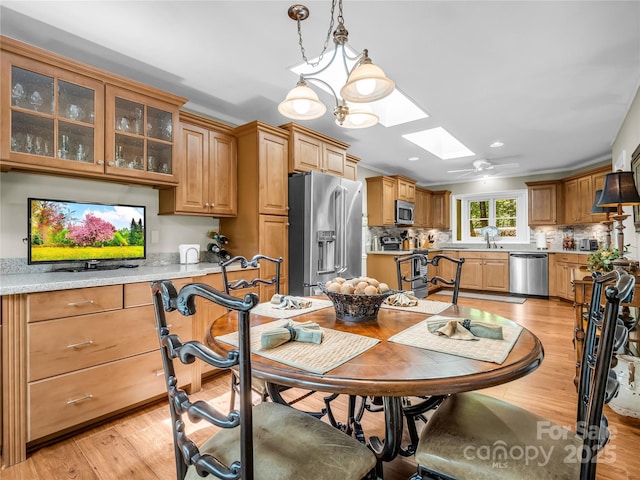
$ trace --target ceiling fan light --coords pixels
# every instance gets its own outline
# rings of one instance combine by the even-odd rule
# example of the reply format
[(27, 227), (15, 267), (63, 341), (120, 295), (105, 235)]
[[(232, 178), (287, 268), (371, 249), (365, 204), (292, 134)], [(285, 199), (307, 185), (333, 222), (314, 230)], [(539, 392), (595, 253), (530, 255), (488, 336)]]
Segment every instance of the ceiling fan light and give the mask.
[(367, 57), (365, 61), (354, 69), (349, 76), (347, 82), (341, 89), (340, 94), (342, 98), (348, 101), (357, 103), (370, 102), (382, 99), (391, 94), (395, 88), (394, 82), (386, 77), (382, 69), (370, 62)]
[(318, 118), (326, 112), (326, 107), (319, 99), (317, 95), (312, 89), (307, 86), (306, 82), (302, 81), (289, 92), (284, 100), (278, 106), (279, 112), (286, 117), (298, 120), (309, 120)]

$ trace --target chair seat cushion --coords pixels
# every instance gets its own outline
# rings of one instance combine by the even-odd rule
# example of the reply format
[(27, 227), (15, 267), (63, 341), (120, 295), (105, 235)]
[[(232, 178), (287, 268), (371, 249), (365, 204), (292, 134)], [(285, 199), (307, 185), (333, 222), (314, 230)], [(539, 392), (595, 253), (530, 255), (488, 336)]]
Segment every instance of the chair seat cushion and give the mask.
[(422, 432), (416, 455), (416, 462), (423, 467), (457, 478), (479, 480), (546, 479), (577, 479), (580, 471), (580, 455), (583, 440), (572, 432), (528, 411), (511, 404), (478, 393), (465, 393), (450, 396), (432, 416)]
[[(301, 478), (336, 480), (361, 479), (375, 467), (376, 459), (373, 453), (365, 446), (332, 426), (295, 409), (271, 402), (264, 402), (255, 406), (253, 410), (254, 465), (255, 477), (262, 480), (279, 480)], [(227, 465), (240, 458), (240, 449), (239, 428), (221, 430), (206, 441), (200, 449), (202, 453), (209, 453)], [(200, 479), (194, 467), (190, 467), (184, 480), (193, 480)]]

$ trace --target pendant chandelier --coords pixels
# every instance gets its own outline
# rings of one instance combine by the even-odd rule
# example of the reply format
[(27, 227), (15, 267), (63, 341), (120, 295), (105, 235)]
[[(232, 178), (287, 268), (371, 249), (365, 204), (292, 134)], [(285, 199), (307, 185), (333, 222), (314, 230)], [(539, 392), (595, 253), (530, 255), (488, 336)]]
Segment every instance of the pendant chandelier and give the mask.
[[(346, 47), (348, 40), (348, 32), (345, 27), (342, 12), (342, 0), (338, 0), (337, 26), (333, 33), (333, 41), (335, 45), (331, 59), (326, 65), (315, 71), (301, 74), (298, 83), (278, 106), (279, 112), (286, 117), (297, 120), (309, 120), (321, 117), (328, 109), (319, 99), (317, 95), (308, 85), (308, 81), (322, 84), (327, 87), (335, 99), (334, 115), (337, 125), (346, 128), (365, 128), (377, 124), (379, 119), (366, 103), (382, 99), (391, 94), (395, 88), (394, 82), (386, 77), (382, 69), (372, 63), (366, 49), (354, 56), (350, 55)], [(307, 6), (297, 4), (291, 6), (288, 11), (289, 17), (296, 21), (302, 58), (306, 64), (316, 69), (322, 61), (331, 37), (335, 19), (336, 0), (332, 0), (331, 19), (323, 49), (317, 62), (311, 62), (307, 59), (302, 39), (301, 22), (310, 16)], [(328, 69), (339, 56), (347, 76), (347, 80), (340, 90), (339, 96), (329, 83), (317, 76)], [(355, 62), (351, 70), (348, 65), (348, 61)]]

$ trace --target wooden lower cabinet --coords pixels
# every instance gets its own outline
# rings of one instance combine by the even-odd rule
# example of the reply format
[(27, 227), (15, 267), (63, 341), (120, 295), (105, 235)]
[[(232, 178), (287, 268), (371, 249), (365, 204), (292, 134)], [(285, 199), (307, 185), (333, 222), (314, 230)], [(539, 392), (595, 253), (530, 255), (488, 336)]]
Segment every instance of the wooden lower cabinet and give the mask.
[[(367, 256), (367, 266), (366, 271), (368, 277), (376, 279), (380, 282), (385, 283), (392, 289), (397, 289), (398, 287), (396, 263), (394, 259), (396, 255), (386, 254), (381, 254), (369, 253)], [(403, 274), (408, 274), (410, 265), (407, 261), (402, 265), (403, 269)], [(409, 289), (408, 285), (403, 289)]]
[[(28, 389), (29, 407), (29, 441), (37, 439), (98, 418), (102, 416), (137, 404), (166, 392), (161, 355), (155, 350), (146, 353), (47, 379), (29, 383)], [(177, 372), (178, 378), (186, 376), (189, 366), (182, 371)]]
[(458, 258), (464, 258), (465, 262), (463, 264), (460, 285), (461, 288), (502, 292), (509, 292), (509, 261), (508, 252), (468, 252), (462, 251), (458, 253)]
[(574, 279), (583, 277), (589, 274), (586, 269), (587, 261), (587, 255), (571, 253), (556, 253), (550, 255), (549, 267), (550, 285), (550, 296), (556, 296), (562, 299), (574, 301), (575, 297), (573, 282)]
[[(162, 361), (159, 351), (151, 292), (149, 282), (2, 296), (3, 344), (11, 354), (10, 361), (2, 363), (3, 420), (3, 465), (8, 466), (25, 460), (27, 443), (38, 443), (166, 394)], [(193, 317), (184, 317), (175, 311), (166, 315), (173, 332), (183, 338), (191, 338)], [(193, 366), (186, 365), (178, 374), (184, 386), (192, 382)], [(192, 277), (173, 280), (177, 289), (193, 281)]]

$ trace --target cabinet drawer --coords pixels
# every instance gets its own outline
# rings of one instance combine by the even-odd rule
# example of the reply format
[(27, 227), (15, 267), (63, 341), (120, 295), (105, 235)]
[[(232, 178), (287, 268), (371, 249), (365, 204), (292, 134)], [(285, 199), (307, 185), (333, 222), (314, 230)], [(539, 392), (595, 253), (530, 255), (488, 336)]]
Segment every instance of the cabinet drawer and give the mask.
[(556, 262), (575, 263), (580, 264), (586, 264), (587, 258), (585, 255), (577, 254), (561, 254), (555, 253)]
[(121, 309), (123, 304), (123, 285), (112, 285), (107, 286), (34, 293), (27, 296), (28, 314), (28, 321), (30, 322), (92, 313), (111, 310)]
[[(124, 308), (127, 308), (144, 305), (152, 305), (151, 282), (140, 282), (138, 283), (124, 284)], [(172, 282), (178, 291), (185, 285), (193, 282), (193, 278), (187, 278), (171, 279)]]
[[(68, 374), (28, 384), (29, 420), (28, 442), (139, 403), (166, 392), (161, 354), (157, 349), (151, 352)], [(188, 383), (190, 382), (189, 367), (181, 365), (176, 374)]]
[[(156, 333), (154, 308), (150, 305), (127, 309), (39, 322), (29, 325), (29, 381), (32, 381), (97, 365), (153, 350), (158, 348), (158, 338)], [(177, 312), (167, 313), (167, 322), (173, 324), (172, 332), (184, 338), (189, 337), (191, 332), (191, 321)]]

